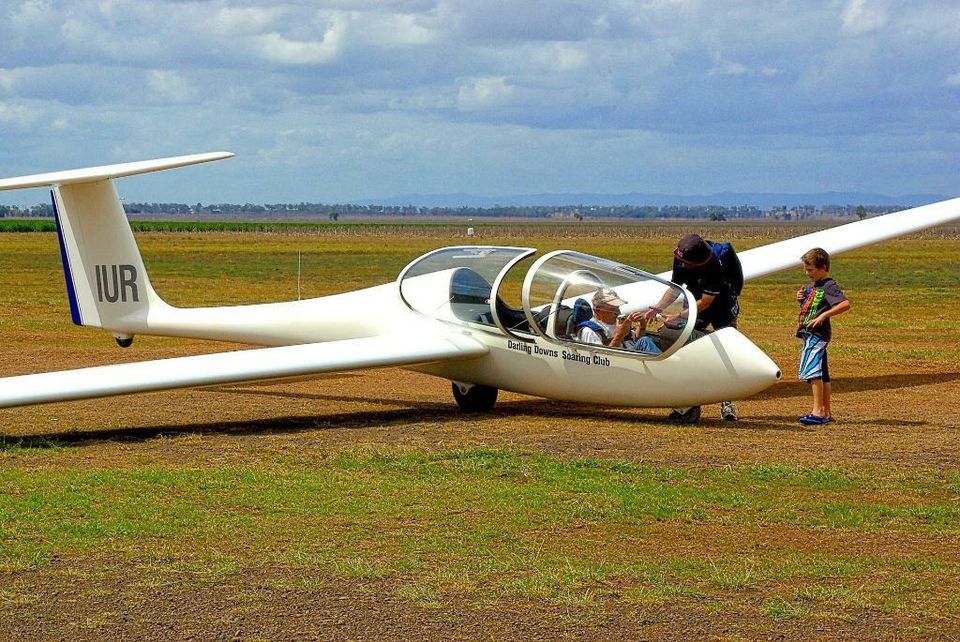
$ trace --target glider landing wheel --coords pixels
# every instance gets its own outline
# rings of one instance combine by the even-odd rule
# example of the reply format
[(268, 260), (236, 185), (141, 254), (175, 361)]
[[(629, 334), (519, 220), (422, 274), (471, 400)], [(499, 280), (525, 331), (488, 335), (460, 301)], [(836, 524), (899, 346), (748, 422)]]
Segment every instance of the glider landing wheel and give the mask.
[(685, 424), (695, 424), (699, 422), (701, 415), (701, 406), (694, 406), (684, 409), (673, 409), (667, 419), (670, 423)]
[(115, 336), (115, 339), (118, 345), (122, 348), (127, 348), (131, 346), (134, 340), (133, 336), (122, 335), (120, 336)]
[(453, 395), (462, 411), (468, 413), (477, 413), (490, 411), (495, 404), (498, 394), (498, 388), (475, 384), (452, 382)]

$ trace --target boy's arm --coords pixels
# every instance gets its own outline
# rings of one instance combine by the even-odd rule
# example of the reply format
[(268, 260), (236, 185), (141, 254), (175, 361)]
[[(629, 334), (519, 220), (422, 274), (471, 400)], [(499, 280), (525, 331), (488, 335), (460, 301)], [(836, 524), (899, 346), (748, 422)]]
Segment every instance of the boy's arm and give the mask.
[(814, 328), (823, 323), (826, 319), (843, 313), (849, 310), (851, 306), (849, 300), (844, 300), (829, 308), (813, 319), (807, 324), (807, 328)]

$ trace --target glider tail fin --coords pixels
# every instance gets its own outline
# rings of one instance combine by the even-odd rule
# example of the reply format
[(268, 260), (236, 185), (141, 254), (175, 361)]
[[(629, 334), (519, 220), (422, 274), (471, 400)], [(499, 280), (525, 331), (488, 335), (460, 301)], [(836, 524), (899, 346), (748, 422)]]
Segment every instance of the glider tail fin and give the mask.
[(114, 178), (149, 172), (229, 157), (233, 154), (220, 152), (122, 164), (0, 180), (0, 190), (31, 187), (52, 186), (52, 198), (69, 303), (73, 322), (78, 325), (100, 327), (111, 330), (120, 341), (146, 327), (148, 310), (166, 305), (152, 288), (137, 245), (113, 181)]
[(73, 322), (78, 325), (100, 327), (131, 334), (144, 325), (149, 307), (164, 304), (151, 286), (138, 248), (112, 180), (56, 186), (52, 191), (53, 203), (68, 298)]

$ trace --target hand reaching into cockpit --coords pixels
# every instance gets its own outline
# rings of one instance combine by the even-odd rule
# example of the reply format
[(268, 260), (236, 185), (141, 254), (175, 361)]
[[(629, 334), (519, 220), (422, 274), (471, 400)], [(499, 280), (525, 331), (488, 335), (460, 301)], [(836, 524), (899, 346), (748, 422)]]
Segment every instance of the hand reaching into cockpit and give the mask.
[(655, 319), (659, 315), (664, 311), (660, 308), (655, 306), (650, 306), (647, 310), (643, 315), (644, 319), (649, 322)]

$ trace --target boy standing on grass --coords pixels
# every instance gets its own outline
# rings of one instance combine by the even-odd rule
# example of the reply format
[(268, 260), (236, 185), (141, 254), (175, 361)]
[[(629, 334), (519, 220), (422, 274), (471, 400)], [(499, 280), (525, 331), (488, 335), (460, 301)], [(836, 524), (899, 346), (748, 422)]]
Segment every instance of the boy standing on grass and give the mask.
[(812, 282), (797, 292), (797, 299), (800, 305), (797, 336), (803, 340), (799, 361), (798, 378), (811, 384), (813, 399), (812, 412), (799, 418), (800, 423), (806, 425), (824, 425), (833, 421), (830, 405), (831, 389), (827, 356), (827, 346), (831, 338), (830, 318), (849, 310), (850, 304), (837, 283), (829, 276), (830, 264), (829, 254), (821, 248), (815, 248), (805, 252), (801, 258), (804, 270)]

